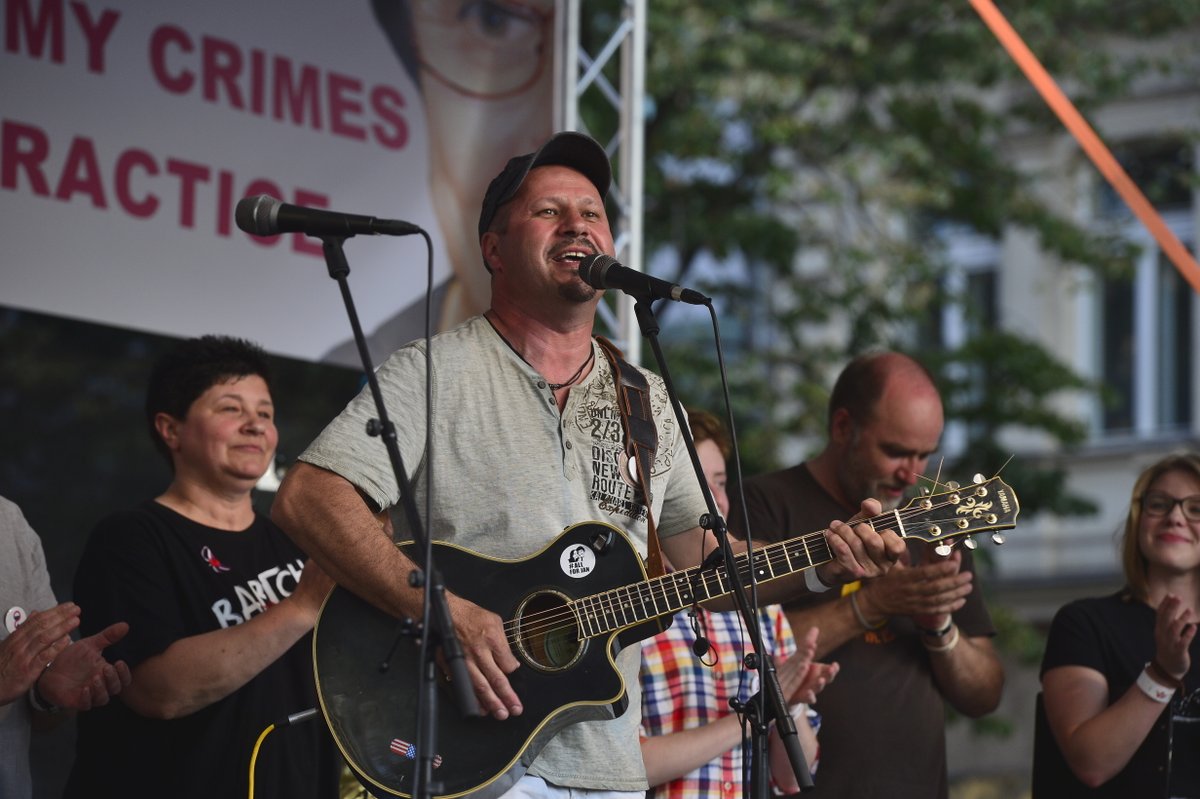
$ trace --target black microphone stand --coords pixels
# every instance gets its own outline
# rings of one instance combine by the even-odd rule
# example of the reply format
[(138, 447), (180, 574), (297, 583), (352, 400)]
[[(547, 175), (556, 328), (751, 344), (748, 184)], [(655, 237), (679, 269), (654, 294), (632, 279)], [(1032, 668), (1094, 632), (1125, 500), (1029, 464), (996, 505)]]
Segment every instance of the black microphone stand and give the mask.
[[(648, 339), (685, 441), (686, 446), (708, 507), (708, 513), (700, 520), (701, 526), (712, 530), (718, 540), (735, 601), (756, 653), (760, 677), (760, 690), (741, 707), (751, 727), (751, 783), (749, 795), (754, 799), (766, 799), (769, 795), (769, 769), (768, 754), (769, 724), (774, 720), (794, 772), (802, 791), (814, 787), (808, 765), (800, 745), (794, 720), (788, 711), (771, 654), (765, 650), (757, 613), (748, 598), (741, 574), (730, 566), (736, 562), (724, 520), (718, 511), (707, 484), (689, 427), (685, 422), (686, 414), (678, 399), (658, 338), (660, 328), (652, 309), (652, 297), (646, 292), (632, 295), (635, 299), (635, 312), (642, 334)], [(747, 557), (746, 580), (753, 581), (753, 553)]]
[[(366, 434), (380, 437), (385, 445), (396, 479), (405, 515), (416, 545), (413, 551), (422, 553), (422, 571), (414, 571), (410, 577), (410, 584), (424, 588), (423, 619), (419, 629), (413, 631), (411, 622), (401, 624), (399, 635), (421, 635), (421, 689), (419, 698), (413, 799), (427, 799), (437, 791), (432, 779), (437, 736), (437, 685), (438, 669), (435, 657), (437, 646), (441, 647), (451, 677), (450, 686), (464, 715), (479, 716), (481, 712), (469, 678), (461, 645), (456, 635), (445, 596), (444, 582), (433, 562), (433, 550), (419, 515), (397, 441), (395, 427), (389, 419), (348, 284), (349, 265), (342, 246), (347, 236), (320, 236), (329, 274), (338, 284), (352, 329), (355, 342), (378, 416), (368, 422)], [(382, 659), (381, 670), (389, 667), (390, 653)], [(431, 248), (428, 235), (422, 230), (427, 246)]]

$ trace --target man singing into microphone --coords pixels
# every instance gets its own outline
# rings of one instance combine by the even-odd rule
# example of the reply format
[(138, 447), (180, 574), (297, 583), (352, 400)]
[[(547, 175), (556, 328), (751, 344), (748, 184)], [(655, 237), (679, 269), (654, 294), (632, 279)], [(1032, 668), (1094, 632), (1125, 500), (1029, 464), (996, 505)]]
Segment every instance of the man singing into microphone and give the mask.
[[(581, 259), (615, 249), (603, 201), (612, 177), (604, 148), (587, 136), (571, 132), (554, 135), (535, 152), (513, 158), (487, 188), (478, 224), (481, 255), (491, 281), (491, 309), (434, 339), (432, 347), (432, 447), (425, 449), (425, 344), (422, 340), (396, 351), (377, 372), (419, 509), (429, 500), (432, 515), (423, 522), (432, 536), (498, 559), (523, 559), (549, 544), (568, 524), (599, 519), (625, 531), (643, 557), (648, 550), (647, 510), (642, 492), (631, 482), (612, 366), (591, 333), (601, 294), (577, 273)], [(337, 582), (398, 617), (420, 616), (422, 596), (406, 579), (414, 566), (383, 532), (383, 516), (400, 498), (385, 449), (364, 434), (366, 421), (377, 414), (368, 391), (348, 405), (292, 467), (278, 493), (272, 516)], [(548, 742), (523, 776), (496, 780), (517, 797), (562, 797), (576, 791), (608, 799), (641, 797), (647, 786), (638, 740), (638, 711), (614, 719), (569, 724)], [(679, 568), (695, 566), (717, 543), (696, 523), (706, 509), (661, 379), (643, 370), (650, 387), (650, 405), (659, 441), (648, 493), (663, 553)], [(510, 647), (499, 615), (450, 593), (447, 603), (464, 650), (469, 678), (483, 711), (499, 721), (521, 714), (525, 705), (508, 680), (515, 669), (529, 669)], [(834, 522), (828, 539), (834, 558), (814, 571), (824, 586), (884, 573), (905, 549), (895, 533)], [(638, 647), (627, 647), (616, 657), (633, 708), (638, 708)], [(762, 586), (762, 601), (806, 592), (806, 578), (800, 573)], [(391, 515), (402, 539), (410, 537), (403, 514)], [(878, 513), (878, 504), (870, 500), (863, 510)]]

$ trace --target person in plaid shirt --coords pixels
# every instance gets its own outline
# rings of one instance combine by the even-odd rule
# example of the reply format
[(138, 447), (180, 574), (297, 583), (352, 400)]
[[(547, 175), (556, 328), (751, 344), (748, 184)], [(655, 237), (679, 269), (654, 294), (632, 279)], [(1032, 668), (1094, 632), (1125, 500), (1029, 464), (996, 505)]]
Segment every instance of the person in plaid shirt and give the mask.
[[(743, 659), (750, 642), (737, 612), (710, 612), (697, 608), (677, 614), (669, 630), (643, 643), (640, 678), (642, 689), (642, 752), (653, 799), (734, 799), (741, 796), (748, 779), (742, 744), (749, 732), (729, 703), (730, 698), (745, 702), (759, 688), (758, 673), (743, 668)], [(764, 644), (777, 659), (783, 659), (777, 670), (782, 689), (792, 705), (802, 748), (811, 770), (816, 770), (818, 750), (816, 733), (820, 717), (806, 706), (837, 672), (837, 666), (812, 662), (817, 640), (817, 628), (810, 629), (799, 648), (778, 604), (762, 608), (758, 619)], [(725, 491), (729, 441), (717, 417), (704, 411), (690, 410), (688, 419), (707, 481), (719, 511), (726, 516), (729, 503)], [(790, 794), (800, 790), (777, 732), (772, 728), (769, 742), (773, 788)]]

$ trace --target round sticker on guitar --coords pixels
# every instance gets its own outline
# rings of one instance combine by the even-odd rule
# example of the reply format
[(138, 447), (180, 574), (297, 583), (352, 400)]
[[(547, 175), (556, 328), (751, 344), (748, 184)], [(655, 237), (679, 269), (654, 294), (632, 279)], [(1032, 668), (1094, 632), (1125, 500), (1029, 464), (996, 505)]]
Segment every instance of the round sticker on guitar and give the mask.
[(572, 544), (562, 551), (560, 558), (560, 566), (564, 574), (573, 578), (581, 578), (587, 576), (594, 570), (596, 562), (594, 552), (587, 546), (580, 544)]

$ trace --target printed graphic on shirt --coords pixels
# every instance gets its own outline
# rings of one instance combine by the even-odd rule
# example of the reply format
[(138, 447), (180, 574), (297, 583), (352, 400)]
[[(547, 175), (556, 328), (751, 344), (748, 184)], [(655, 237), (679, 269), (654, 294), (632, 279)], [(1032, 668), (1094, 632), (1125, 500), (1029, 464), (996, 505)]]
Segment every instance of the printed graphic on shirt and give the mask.
[(232, 586), (233, 597), (222, 597), (214, 602), (211, 608), (220, 626), (226, 628), (246, 621), (253, 616), (266, 611), (271, 606), (277, 604), (292, 593), (298, 584), (303, 570), (303, 560), (298, 559), (281, 567), (271, 567), (248, 579), (245, 583)]
[(225, 566), (220, 560), (212, 551), (210, 547), (204, 545), (200, 552), (201, 557), (210, 567), (216, 573), (229, 571), (229, 567)]
[(595, 554), (585, 545), (574, 544), (565, 548), (560, 555), (560, 566), (564, 574), (573, 578), (581, 578), (586, 576), (594, 570), (596, 562)]
[[(604, 511), (636, 521), (644, 521), (646, 517), (644, 498), (634, 482), (629, 455), (625, 448), (625, 435), (620, 412), (613, 401), (611, 367), (603, 361), (596, 379), (588, 384), (585, 396), (576, 407), (573, 423), (592, 440), (591, 459), (590, 498)], [(674, 424), (665, 423), (658, 429), (660, 442), (652, 471), (653, 478), (660, 478), (669, 471), (671, 464), (671, 449), (663, 443), (674, 441)], [(651, 381), (651, 408), (655, 418), (659, 418), (669, 400), (660, 382)]]

